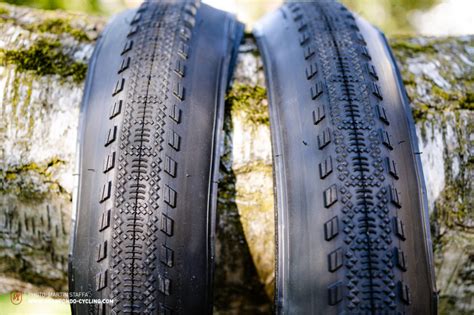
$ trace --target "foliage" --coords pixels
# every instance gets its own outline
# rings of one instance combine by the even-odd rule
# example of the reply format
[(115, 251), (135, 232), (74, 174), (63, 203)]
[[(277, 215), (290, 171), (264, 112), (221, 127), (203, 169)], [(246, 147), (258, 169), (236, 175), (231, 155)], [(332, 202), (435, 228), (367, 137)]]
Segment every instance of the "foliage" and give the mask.
[[(410, 20), (411, 12), (418, 10), (426, 10), (441, 1), (439, 0), (339, 0), (353, 10), (389, 34), (409, 33), (413, 32), (413, 26)], [(13, 4), (29, 6), (44, 9), (59, 9), (83, 11), (90, 13), (110, 14), (117, 9), (124, 8), (124, 0), (14, 0), (0, 0), (1, 1)], [(268, 12), (276, 9), (284, 0), (255, 0), (251, 1), (245, 0), (217, 0), (227, 3), (229, 7), (236, 9), (238, 17), (251, 28), (255, 21)]]
[(102, 8), (100, 4), (101, 0), (3, 0), (0, 2), (4, 2), (16, 5), (20, 5), (32, 7), (41, 9), (56, 10), (54, 9), (73, 10), (84, 11), (90, 13), (103, 13)]
[(441, 0), (339, 0), (342, 2), (355, 12), (362, 16), (388, 34), (404, 34), (413, 32), (413, 26), (410, 20), (411, 13), (417, 10), (426, 10), (437, 4)]

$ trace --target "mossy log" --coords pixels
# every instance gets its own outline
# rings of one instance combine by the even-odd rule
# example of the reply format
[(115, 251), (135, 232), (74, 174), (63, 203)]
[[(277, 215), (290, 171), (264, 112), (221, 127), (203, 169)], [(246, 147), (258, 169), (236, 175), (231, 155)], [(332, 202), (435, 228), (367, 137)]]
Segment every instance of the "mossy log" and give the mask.
[[(87, 67), (96, 40), (105, 23), (105, 19), (64, 12), (48, 12), (0, 4), (0, 87), (1, 107), (0, 132), (0, 294), (14, 289), (31, 290), (67, 290), (67, 261), (75, 165), (76, 134), (83, 83)], [(390, 41), (399, 64), (410, 97), (417, 128), (422, 161), (426, 179), (432, 223), (438, 287), (441, 295), (440, 313), (470, 313), (474, 311), (474, 216), (473, 211), (474, 145), (474, 36), (452, 38), (395, 38)], [(272, 160), (268, 113), (263, 68), (254, 40), (249, 34), (241, 46), (233, 85), (227, 96), (224, 140), (222, 144), (218, 206), (215, 289), (215, 313), (236, 314), (245, 313), (262, 314), (270, 312), (274, 275), (274, 226)]]

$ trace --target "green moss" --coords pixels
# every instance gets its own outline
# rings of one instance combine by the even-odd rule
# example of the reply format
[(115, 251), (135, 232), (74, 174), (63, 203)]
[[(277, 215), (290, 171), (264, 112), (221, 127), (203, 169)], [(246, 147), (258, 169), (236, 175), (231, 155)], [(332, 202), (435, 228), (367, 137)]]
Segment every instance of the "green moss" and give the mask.
[(85, 63), (75, 61), (70, 57), (64, 54), (61, 50), (61, 46), (60, 42), (56, 40), (54, 41), (42, 38), (35, 42), (32, 46), (27, 49), (13, 50), (8, 50), (0, 49), (0, 62), (5, 65), (11, 64), (15, 65), (19, 71), (33, 71), (40, 76), (56, 74), (64, 78), (68, 77), (72, 77), (75, 82), (82, 82), (85, 78), (87, 67)]
[[(69, 17), (48, 17), (41, 19), (37, 22), (31, 23), (10, 14), (10, 10), (8, 8), (0, 6), (0, 21), (5, 23), (8, 22), (18, 26), (33, 33), (47, 33), (60, 35), (63, 34), (67, 34), (79, 41), (85, 42), (84, 41), (88, 42), (93, 41), (84, 30), (78, 27), (74, 27), (72, 23), (73, 18)], [(41, 11), (37, 11), (38, 17), (42, 16), (43, 12)], [(52, 15), (48, 13), (47, 16)]]
[[(415, 121), (417, 123), (426, 121), (430, 113), (437, 113), (441, 114), (444, 112), (454, 112), (460, 109), (467, 110), (474, 110), (474, 93), (460, 89), (454, 89), (447, 91), (433, 84), (431, 88), (431, 93), (434, 98), (435, 106), (415, 101), (413, 103), (412, 113)], [(407, 91), (411, 91), (408, 88)]]
[(35, 123), (34, 115), (28, 110), (30, 105), (32, 96), (33, 88), (33, 78), (32, 78), (28, 76), (25, 81), (24, 83), (27, 88), (26, 97), (24, 102), (25, 106), (23, 106), (24, 112), (22, 113), (23, 117), (28, 117), (27, 122), (28, 120), (27, 128), (28, 132), (27, 134), (32, 137), (34, 125), (34, 121)]
[(0, 15), (4, 15), (6, 16), (10, 15), (10, 11), (6, 8), (2, 6), (0, 6)]
[[(16, 114), (17, 113), (17, 109), (19, 105), (20, 101), (20, 74), (16, 73), (13, 75), (12, 88), (12, 93), (11, 100), (12, 108), (12, 112)], [(18, 125), (18, 115), (15, 115), (13, 118), (14, 125)]]
[(472, 92), (467, 92), (461, 100), (460, 99), (459, 105), (461, 109), (474, 110), (474, 93)]
[(436, 53), (436, 50), (434, 46), (429, 44), (424, 45), (418, 44), (412, 42), (407, 39), (400, 37), (396, 39), (391, 41), (390, 45), (394, 51), (396, 51), (398, 55), (402, 52), (405, 52), (411, 55), (422, 53)]
[(412, 72), (408, 72), (403, 74), (403, 82), (405, 86), (415, 86), (416, 84), (415, 76)]
[(458, 99), (458, 97), (454, 94), (446, 91), (437, 86), (438, 85), (433, 84), (431, 91), (436, 95), (443, 99), (445, 101), (450, 101)]
[(429, 111), (430, 107), (428, 105), (421, 103), (417, 103), (416, 105), (412, 107), (412, 113), (415, 123), (423, 122), (426, 121)]
[(466, 182), (464, 178), (459, 178), (450, 183), (445, 187), (441, 197), (437, 200), (435, 205), (437, 209), (435, 217), (435, 221), (441, 222), (445, 225), (452, 228), (456, 225), (462, 225), (470, 215), (469, 211), (473, 205), (469, 203), (468, 193), (472, 193), (472, 185)]
[(469, 91), (465, 92), (456, 90), (450, 91), (446, 91), (442, 89), (435, 85), (434, 84), (431, 90), (433, 94), (441, 98), (445, 105), (443, 109), (452, 110), (461, 109), (474, 110), (474, 93)]
[(0, 5), (0, 22), (4, 23), (13, 22), (16, 20), (12, 18), (10, 10), (7, 7)]
[(245, 119), (249, 122), (255, 125), (262, 124), (269, 125), (269, 116), (266, 95), (266, 89), (258, 85), (254, 86), (242, 84), (235, 84), (226, 97), (227, 104), (232, 114), (243, 114)]
[(5, 180), (8, 181), (14, 180), (17, 179), (17, 174), (15, 173), (7, 173), (5, 176)]
[[(470, 162), (469, 145), (466, 140), (466, 135), (472, 134), (472, 125), (465, 126), (461, 120), (459, 110), (455, 115), (455, 128), (456, 136), (459, 147), (455, 149), (455, 152), (449, 152), (446, 146), (444, 154), (446, 181), (446, 185), (441, 195), (435, 202), (435, 210), (434, 214), (435, 220), (450, 228), (458, 226), (470, 225), (474, 217), (472, 210), (474, 207), (474, 198), (473, 185), (471, 177), (474, 172), (474, 165)], [(460, 157), (459, 173), (454, 178), (454, 170), (452, 169), (453, 159), (453, 155)], [(443, 143), (447, 142), (447, 135), (446, 130), (443, 130)]]
[(40, 22), (42, 23), (35, 24), (30, 27), (25, 27), (33, 31), (36, 30), (43, 33), (45, 32), (55, 34), (62, 34), (66, 33), (69, 34), (76, 39), (80, 41), (89, 41), (90, 39), (86, 33), (86, 32), (81, 29), (72, 27), (70, 19), (58, 18), (50, 18)]
[(0, 173), (0, 193), (11, 193), (18, 196), (21, 201), (42, 201), (50, 192), (54, 192), (63, 194), (67, 194), (66, 190), (53, 178), (52, 171), (65, 163), (65, 161), (55, 158), (42, 165), (33, 162), (21, 165), (14, 166)]

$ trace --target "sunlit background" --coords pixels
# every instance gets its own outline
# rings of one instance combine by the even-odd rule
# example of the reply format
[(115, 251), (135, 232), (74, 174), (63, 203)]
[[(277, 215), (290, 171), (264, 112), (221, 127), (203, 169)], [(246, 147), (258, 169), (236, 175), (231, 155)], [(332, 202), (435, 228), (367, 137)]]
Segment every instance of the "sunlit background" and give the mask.
[[(341, 0), (350, 8), (380, 28), (389, 35), (400, 34), (447, 35), (455, 35), (474, 34), (474, 0)], [(0, 2), (6, 2), (14, 4), (23, 5), (46, 9), (61, 9), (79, 11), (100, 15), (111, 15), (124, 9), (138, 6), (141, 0), (0, 0)], [(278, 7), (283, 0), (203, 0), (203, 2), (226, 11), (235, 13), (241, 21), (245, 23), (249, 31), (257, 19), (269, 11)]]

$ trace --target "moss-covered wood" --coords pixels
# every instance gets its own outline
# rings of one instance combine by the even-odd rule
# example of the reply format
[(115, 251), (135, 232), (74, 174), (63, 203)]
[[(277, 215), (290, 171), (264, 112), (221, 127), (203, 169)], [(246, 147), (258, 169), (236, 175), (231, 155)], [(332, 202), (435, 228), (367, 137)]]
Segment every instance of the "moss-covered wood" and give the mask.
[(474, 312), (474, 192), (473, 188), (474, 176), (474, 105), (473, 101), (474, 83), (474, 36), (452, 38), (396, 38), (391, 40), (391, 44), (399, 63), (408, 93), (411, 97), (414, 116), (416, 120), (422, 161), (427, 185), (431, 214), (432, 233), (434, 245), (437, 282), (440, 293), (440, 314), (466, 314)]
[[(0, 294), (15, 289), (41, 289), (64, 290), (67, 285), (67, 259), (74, 175), (76, 134), (85, 69), (96, 39), (104, 24), (104, 20), (63, 12), (47, 12), (4, 5), (0, 5), (0, 94), (1, 100), (0, 147)], [(466, 314), (473, 312), (474, 228), (473, 218), (474, 138), (473, 115), (474, 67), (474, 36), (455, 38), (393, 38), (391, 43), (401, 69), (412, 103), (413, 113), (416, 121), (422, 160), (427, 184), (435, 246), (437, 280), (441, 295), (440, 308), (442, 313)], [(248, 35), (241, 46), (233, 87), (228, 93), (219, 187), (216, 254), (217, 260), (215, 283), (215, 311), (219, 314), (270, 314), (274, 275), (274, 224), (271, 147), (264, 77), (262, 63), (252, 37)]]

